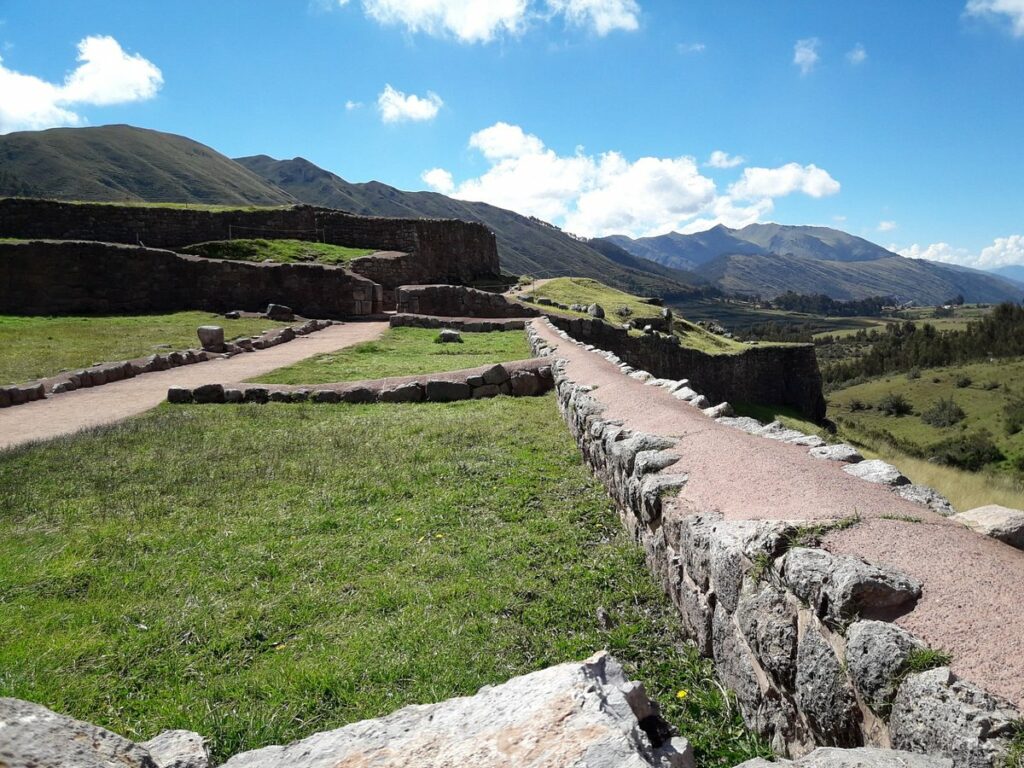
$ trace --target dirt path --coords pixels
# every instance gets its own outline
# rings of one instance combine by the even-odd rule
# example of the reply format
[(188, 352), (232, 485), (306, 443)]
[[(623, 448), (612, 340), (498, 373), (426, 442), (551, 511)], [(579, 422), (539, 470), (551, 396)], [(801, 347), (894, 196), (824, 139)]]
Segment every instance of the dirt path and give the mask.
[(112, 423), (148, 410), (163, 401), (170, 386), (179, 385), (194, 387), (202, 384), (245, 380), (294, 363), (309, 357), (380, 337), (389, 326), (385, 321), (336, 325), (310, 335), (297, 337), (294, 341), (263, 350), (148, 374), (98, 387), (81, 389), (23, 405), (0, 410), (0, 449), (73, 433), (86, 428)]
[(567, 363), (567, 376), (576, 383), (597, 385), (591, 395), (608, 407), (604, 418), (623, 420), (626, 428), (679, 439), (673, 451), (683, 456), (677, 468), (690, 476), (679, 497), (693, 510), (719, 512), (727, 519), (815, 520), (860, 516), (862, 522), (844, 531), (829, 535), (823, 543), (827, 550), (893, 566), (922, 582), (924, 594), (914, 610), (896, 622), (934, 647), (951, 653), (953, 671), (1020, 706), (1024, 705), (1024, 634), (1014, 617), (1024, 603), (1024, 553), (891, 494), (885, 487), (856, 479), (842, 471), (841, 463), (811, 458), (807, 449), (755, 436), (716, 422), (699, 410), (672, 397), (665, 389), (633, 380), (601, 356), (561, 339), (546, 322), (533, 321), (533, 326)]

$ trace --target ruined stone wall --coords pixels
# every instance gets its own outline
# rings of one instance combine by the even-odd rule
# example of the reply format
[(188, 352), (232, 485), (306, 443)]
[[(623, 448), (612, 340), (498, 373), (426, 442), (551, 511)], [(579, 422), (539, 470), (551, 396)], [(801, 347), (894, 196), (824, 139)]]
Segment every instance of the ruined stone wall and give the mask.
[(483, 225), (453, 220), (404, 219), (360, 216), (334, 210), (309, 206), (229, 210), (216, 210), (104, 204), (81, 204), (18, 198), (0, 199), (0, 237), (32, 239), (89, 240), (173, 249), (200, 242), (244, 238), (320, 240), (332, 244), (400, 253), (382, 257), (367, 257), (353, 260), (351, 269), (384, 286), (389, 292), (400, 285), (422, 283), (466, 283), (497, 278), (500, 272), (495, 236)]
[(403, 286), (396, 290), (397, 312), (402, 313), (448, 317), (517, 318), (537, 317), (540, 313), (536, 310), (508, 300), (502, 295), (456, 285), (419, 285), (417, 286)]
[[(614, 500), (624, 526), (643, 549), (648, 566), (676, 607), (684, 628), (702, 654), (713, 659), (719, 679), (735, 694), (748, 727), (768, 738), (777, 753), (795, 758), (819, 746), (852, 748), (864, 745), (946, 756), (955, 768), (989, 768), (1003, 765), (1021, 714), (1015, 708), (957, 676), (946, 666), (915, 673), (909, 666), (912, 655), (927, 645), (889, 620), (911, 607), (921, 594), (920, 585), (895, 569), (875, 566), (855, 557), (835, 555), (802, 541), (794, 525), (782, 521), (724, 520), (716, 513), (686, 508), (676, 497), (691, 478), (674, 466), (681, 458), (680, 440), (634, 432), (603, 416), (604, 407), (589, 394), (590, 388), (568, 379), (563, 362), (552, 363), (560, 410), (587, 463)], [(552, 349), (528, 326), (534, 353), (550, 357)]]
[(381, 287), (340, 267), (309, 264), (265, 264), (200, 258), (155, 249), (82, 241), (39, 241), (23, 243), (0, 243), (0, 313), (39, 315), (64, 314), (141, 313), (197, 309), (221, 312), (230, 310), (263, 311), (269, 303), (285, 304), (304, 317), (339, 318), (370, 315), (381, 311)]
[(711, 355), (677, 345), (655, 335), (632, 336), (626, 331), (598, 320), (569, 318), (551, 314), (552, 323), (576, 339), (613, 352), (636, 368), (649, 371), (658, 377), (673, 379), (689, 379), (695, 388), (715, 402), (766, 404), (790, 406), (816, 422), (825, 418), (826, 406), (822, 391), (822, 383), (813, 345), (755, 347), (737, 354)]

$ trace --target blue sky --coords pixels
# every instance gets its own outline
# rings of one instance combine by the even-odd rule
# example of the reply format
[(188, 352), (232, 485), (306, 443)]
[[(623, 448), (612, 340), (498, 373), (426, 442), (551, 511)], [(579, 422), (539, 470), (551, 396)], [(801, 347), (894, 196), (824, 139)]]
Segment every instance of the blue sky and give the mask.
[(983, 266), (1024, 262), (1024, 0), (958, 0), (825, 2), (806, 0), (236, 0), (157, 2), (0, 0), (0, 131), (121, 122), (188, 135), (230, 156), (263, 153), (285, 158), (302, 156), (352, 181), (379, 180), (406, 189), (433, 189), (538, 215), (583, 235), (693, 231), (720, 222), (735, 226), (757, 220), (835, 226), (914, 255)]

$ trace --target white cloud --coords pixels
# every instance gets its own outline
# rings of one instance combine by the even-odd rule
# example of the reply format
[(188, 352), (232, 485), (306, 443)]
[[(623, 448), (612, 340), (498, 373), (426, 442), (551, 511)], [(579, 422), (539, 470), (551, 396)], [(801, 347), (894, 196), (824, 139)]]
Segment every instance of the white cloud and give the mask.
[(443, 100), (435, 93), (429, 91), (426, 97), (421, 97), (414, 94), (406, 94), (387, 84), (383, 92), (378, 97), (377, 104), (383, 123), (392, 123), (410, 121), (430, 121), (436, 116), (443, 105)]
[(849, 62), (854, 65), (858, 65), (867, 60), (868, 56), (867, 52), (862, 43), (857, 43), (851, 50), (847, 52), (846, 57)]
[(813, 166), (792, 165), (801, 172), (795, 181), (787, 166), (780, 169), (746, 169), (772, 173), (780, 171), (787, 175), (786, 183), (751, 185), (742, 198), (730, 190), (720, 195), (713, 180), (702, 174), (694, 157), (642, 157), (632, 161), (616, 151), (588, 155), (580, 146), (571, 154), (561, 155), (545, 145), (540, 138), (515, 125), (499, 122), (470, 136), (469, 145), (481, 153), (490, 167), (480, 176), (457, 183), (446, 169), (432, 168), (421, 176), (433, 189), (460, 199), (482, 201), (555, 223), (576, 234), (593, 237), (621, 232), (635, 236), (703, 230), (720, 223), (737, 228), (759, 220), (772, 211), (774, 197), (797, 192), (818, 196), (838, 191), (838, 184), (824, 171)]
[(685, 54), (695, 54), (704, 52), (706, 49), (706, 45), (701, 42), (696, 42), (692, 43), (680, 43), (675, 46), (678, 53)]
[(793, 63), (800, 68), (801, 74), (806, 76), (814, 69), (820, 59), (818, 52), (820, 45), (820, 41), (817, 37), (798, 40), (794, 46), (794, 52)]
[(790, 163), (777, 168), (745, 168), (742, 178), (731, 186), (729, 191), (734, 198), (744, 200), (781, 197), (797, 192), (816, 198), (834, 195), (840, 191), (840, 184), (826, 171), (812, 164), (806, 166), (795, 163)]
[(0, 134), (18, 130), (35, 130), (64, 125), (80, 125), (84, 119), (74, 110), (81, 106), (102, 106), (146, 100), (154, 97), (163, 83), (162, 73), (155, 65), (138, 54), (128, 55), (114, 38), (107, 36), (89, 36), (78, 42), (78, 65), (59, 85), (6, 68), (0, 58)]
[(884, 220), (879, 223), (877, 228), (879, 232), (888, 232), (897, 229), (897, 222), (889, 220)]
[(578, 26), (590, 28), (599, 36), (604, 36), (615, 30), (633, 31), (639, 28), (639, 18), (640, 8), (636, 0), (546, 0), (551, 13), (563, 14), (569, 23)]
[(365, 105), (361, 102), (350, 100), (345, 101), (345, 107), (346, 111), (354, 111), (360, 109)]
[(1007, 237), (996, 238), (993, 243), (975, 254), (964, 248), (957, 248), (943, 242), (923, 246), (915, 244), (905, 248), (890, 245), (889, 249), (909, 258), (920, 258), (982, 269), (988, 269), (1011, 265), (1024, 265), (1024, 235), (1011, 235)]
[(1024, 0), (968, 0), (965, 11), (968, 15), (979, 16), (1005, 16), (1010, 21), (1013, 35), (1017, 37), (1024, 37)]
[(745, 163), (746, 159), (740, 155), (732, 156), (725, 152), (720, 150), (716, 150), (711, 153), (709, 158), (704, 164), (705, 166), (720, 169), (728, 169), (736, 167)]
[[(562, 17), (570, 25), (588, 28), (601, 37), (617, 30), (633, 31), (639, 27), (640, 8), (637, 0), (361, 0), (366, 15), (384, 25), (398, 25), (415, 34), (420, 33), (441, 37), (452, 37), (463, 43), (488, 43), (503, 36), (521, 34), (531, 21)], [(339, 0), (339, 5), (345, 6), (350, 0)]]

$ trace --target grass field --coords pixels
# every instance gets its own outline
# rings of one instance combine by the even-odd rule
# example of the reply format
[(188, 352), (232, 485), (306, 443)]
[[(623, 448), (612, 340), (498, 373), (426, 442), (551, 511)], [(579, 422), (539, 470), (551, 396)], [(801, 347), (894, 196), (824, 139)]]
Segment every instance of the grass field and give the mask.
[(502, 331), (486, 333), (462, 333), (463, 343), (436, 344), (439, 330), (407, 327), (390, 328), (379, 340), (358, 344), (333, 353), (319, 355), (259, 377), (260, 382), (278, 384), (310, 384), (361, 380), (449, 371), (529, 358), (531, 354), (524, 331)]
[(201, 243), (183, 248), (182, 252), (212, 258), (260, 262), (268, 260), (283, 263), (319, 263), (331, 265), (344, 264), (356, 258), (374, 253), (373, 249), (350, 248), (318, 242), (284, 239), (235, 239), (230, 240)]
[(162, 352), (199, 346), (196, 331), (199, 325), (212, 324), (222, 326), (228, 339), (254, 335), (269, 328), (280, 327), (287, 324), (261, 319), (226, 320), (223, 316), (202, 312), (180, 312), (161, 315), (65, 317), (0, 316), (0, 384), (18, 383), (92, 365), (93, 363), (123, 360)]
[[(547, 298), (565, 305), (597, 303), (603, 307), (609, 322), (620, 323), (629, 318), (660, 317), (662, 308), (643, 302), (641, 298), (618, 290), (590, 278), (554, 278), (537, 286), (524, 288), (524, 293)], [(711, 333), (682, 317), (677, 317), (673, 325), (684, 346), (713, 354), (718, 354), (738, 352), (748, 348), (746, 344)], [(631, 313), (627, 318), (620, 318), (615, 311), (621, 308), (628, 308)], [(582, 317), (586, 313), (574, 313)]]
[[(550, 397), (404, 406), (166, 406), (122, 425), (0, 455), (0, 694), (31, 700), (140, 740), (167, 728), (191, 728), (211, 738), (213, 765), (240, 750), (289, 741), (404, 706), (473, 693), (483, 685), (609, 648), (664, 706), (666, 714), (694, 744), (702, 767), (730, 766), (768, 750), (743, 729), (735, 706), (716, 685), (710, 665), (679, 639), (680, 626), (600, 488), (584, 467)], [(614, 626), (603, 630), (595, 614), (599, 605), (609, 612)]]

